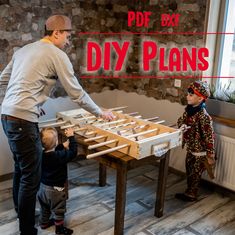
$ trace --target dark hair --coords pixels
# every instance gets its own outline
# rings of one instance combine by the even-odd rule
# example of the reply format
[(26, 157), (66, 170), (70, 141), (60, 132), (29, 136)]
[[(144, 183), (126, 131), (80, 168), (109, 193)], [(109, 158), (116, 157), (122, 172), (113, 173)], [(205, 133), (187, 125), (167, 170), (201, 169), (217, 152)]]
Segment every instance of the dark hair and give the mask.
[(44, 30), (44, 36), (51, 36), (53, 32), (53, 30), (47, 30), (46, 28), (46, 24), (44, 28), (45, 32)]

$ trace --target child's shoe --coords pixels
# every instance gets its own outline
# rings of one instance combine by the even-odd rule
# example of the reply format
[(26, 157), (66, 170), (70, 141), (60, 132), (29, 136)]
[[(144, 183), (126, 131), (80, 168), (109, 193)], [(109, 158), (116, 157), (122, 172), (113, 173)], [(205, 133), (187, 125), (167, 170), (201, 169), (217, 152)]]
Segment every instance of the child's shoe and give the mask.
[(46, 229), (54, 225), (54, 219), (52, 218), (53, 219), (49, 219), (48, 223), (41, 223), (40, 226), (41, 229)]
[(197, 199), (198, 198), (194, 197), (188, 195), (184, 193), (176, 193), (175, 196), (175, 198), (179, 199), (183, 201), (190, 202), (196, 201)]
[(64, 227), (63, 223), (62, 225), (56, 225), (56, 234), (61, 235), (71, 235), (73, 232), (74, 231), (68, 228)]

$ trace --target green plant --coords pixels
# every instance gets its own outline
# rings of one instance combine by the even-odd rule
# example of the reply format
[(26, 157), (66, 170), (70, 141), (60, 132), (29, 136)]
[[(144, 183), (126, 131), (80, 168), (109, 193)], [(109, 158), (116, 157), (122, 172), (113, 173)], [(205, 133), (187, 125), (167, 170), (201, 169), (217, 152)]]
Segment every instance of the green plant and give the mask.
[(227, 84), (223, 85), (222, 86), (220, 82), (218, 85), (216, 85), (212, 84), (210, 87), (210, 97), (211, 99), (215, 99), (228, 102), (235, 103), (235, 90), (231, 89), (231, 81)]

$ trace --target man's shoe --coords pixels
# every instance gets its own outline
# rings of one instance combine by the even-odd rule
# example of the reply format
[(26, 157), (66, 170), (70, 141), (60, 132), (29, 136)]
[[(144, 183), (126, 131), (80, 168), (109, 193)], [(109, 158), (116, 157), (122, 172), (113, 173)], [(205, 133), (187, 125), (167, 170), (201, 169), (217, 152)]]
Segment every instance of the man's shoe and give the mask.
[(73, 232), (74, 231), (70, 229), (65, 227), (62, 225), (56, 225), (56, 234), (61, 235), (71, 235)]
[(180, 200), (188, 202), (192, 202), (197, 200), (197, 198), (189, 196), (184, 193), (177, 193), (175, 194), (175, 198), (176, 198)]

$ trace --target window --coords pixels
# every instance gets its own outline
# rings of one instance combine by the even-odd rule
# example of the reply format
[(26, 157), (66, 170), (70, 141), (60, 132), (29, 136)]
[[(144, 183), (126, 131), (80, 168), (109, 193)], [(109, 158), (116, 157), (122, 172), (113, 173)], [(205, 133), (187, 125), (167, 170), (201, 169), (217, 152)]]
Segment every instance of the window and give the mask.
[[(222, 34), (220, 44), (217, 45), (220, 47), (220, 51), (218, 59), (218, 77), (221, 77), (218, 81), (217, 87), (219, 85), (222, 87), (228, 87), (229, 85), (230, 90), (235, 90), (235, 1), (233, 0), (225, 0), (224, 3), (224, 7), (220, 8), (224, 10), (224, 16), (222, 19), (222, 32), (224, 32), (224, 34)], [(228, 77), (229, 78), (224, 78), (224, 77)]]

